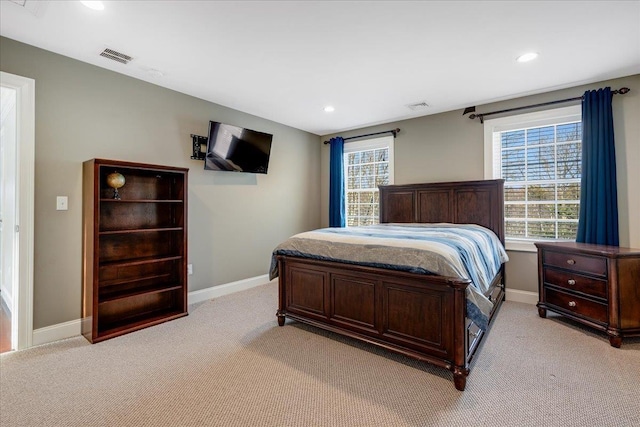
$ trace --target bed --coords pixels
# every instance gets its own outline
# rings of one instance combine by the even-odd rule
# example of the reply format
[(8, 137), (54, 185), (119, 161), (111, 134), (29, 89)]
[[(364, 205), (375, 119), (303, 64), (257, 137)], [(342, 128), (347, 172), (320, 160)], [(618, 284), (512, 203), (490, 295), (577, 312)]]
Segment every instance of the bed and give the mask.
[[(504, 250), (504, 214), (503, 179), (438, 183), (380, 186), (380, 225), (343, 232), (358, 235), (355, 239), (364, 241), (360, 250), (350, 252), (373, 253), (380, 249), (386, 262), (375, 261), (357, 256), (345, 257), (346, 252), (334, 256), (333, 248), (346, 245), (340, 229), (322, 229), (290, 237), (273, 251), (270, 278), (279, 277), (278, 325), (283, 326), (288, 318), (372, 344), (450, 370), (456, 390), (464, 390), (472, 359), (504, 299), (504, 262), (508, 259)], [(468, 269), (466, 274), (444, 269), (445, 274), (435, 274), (428, 265), (416, 267), (414, 262), (401, 263), (394, 259), (388, 247), (378, 241), (367, 241), (367, 236), (386, 237), (386, 230), (393, 230), (392, 246), (400, 246), (402, 239), (414, 242), (411, 251), (423, 250), (420, 245), (433, 245), (420, 237), (423, 229), (428, 233), (436, 233), (439, 240), (446, 233), (463, 229), (466, 234), (477, 229), (498, 242), (500, 262), (484, 280), (483, 286), (477, 286), (479, 272)], [(322, 248), (316, 253), (299, 244), (312, 238), (321, 241)]]

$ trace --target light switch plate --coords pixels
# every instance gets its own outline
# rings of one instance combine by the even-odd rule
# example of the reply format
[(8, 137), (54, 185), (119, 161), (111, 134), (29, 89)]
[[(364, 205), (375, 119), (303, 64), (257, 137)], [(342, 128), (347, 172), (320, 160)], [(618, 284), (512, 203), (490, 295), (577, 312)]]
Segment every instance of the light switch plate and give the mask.
[(57, 196), (56, 201), (56, 209), (59, 210), (68, 210), (68, 197), (66, 196)]

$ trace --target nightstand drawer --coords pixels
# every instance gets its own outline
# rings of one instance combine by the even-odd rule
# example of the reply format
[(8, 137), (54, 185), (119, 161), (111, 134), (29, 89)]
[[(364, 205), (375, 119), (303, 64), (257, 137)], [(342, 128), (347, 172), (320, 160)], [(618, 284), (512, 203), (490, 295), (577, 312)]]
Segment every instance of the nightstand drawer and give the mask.
[(605, 324), (608, 320), (607, 305), (595, 302), (573, 295), (547, 288), (545, 288), (546, 300), (548, 304), (554, 305), (562, 309)]
[(606, 281), (579, 275), (574, 273), (566, 272), (550, 268), (545, 268), (543, 273), (544, 275), (544, 283), (549, 284), (601, 298), (607, 299), (607, 283)]
[(607, 277), (607, 262), (606, 258), (585, 256), (569, 253), (563, 253), (551, 251), (544, 251), (544, 264), (547, 265), (575, 271), (593, 274), (603, 277)]

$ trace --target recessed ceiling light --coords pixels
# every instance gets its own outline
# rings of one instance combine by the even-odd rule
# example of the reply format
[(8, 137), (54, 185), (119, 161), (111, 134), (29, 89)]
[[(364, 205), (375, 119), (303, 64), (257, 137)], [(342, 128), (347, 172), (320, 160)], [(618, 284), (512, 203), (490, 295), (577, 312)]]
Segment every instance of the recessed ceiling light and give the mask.
[(334, 107), (329, 105), (324, 107), (324, 111), (329, 113), (330, 112), (334, 112), (335, 110), (335, 108)]
[(519, 62), (527, 62), (532, 60), (538, 57), (538, 53), (533, 52), (529, 52), (518, 57), (515, 59)]
[(81, 1), (82, 4), (87, 7), (94, 10), (104, 10), (105, 7), (102, 1)]

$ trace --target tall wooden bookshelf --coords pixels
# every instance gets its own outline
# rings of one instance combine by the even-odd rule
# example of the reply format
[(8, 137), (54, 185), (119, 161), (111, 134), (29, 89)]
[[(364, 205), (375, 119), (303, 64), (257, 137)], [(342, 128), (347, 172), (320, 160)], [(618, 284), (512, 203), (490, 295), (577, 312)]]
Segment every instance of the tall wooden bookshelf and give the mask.
[[(95, 343), (146, 327), (187, 315), (187, 187), (188, 169), (102, 159), (92, 159), (83, 163), (83, 292), (82, 333), (90, 342)], [(107, 184), (107, 177), (115, 172), (124, 176), (125, 185), (118, 189), (119, 198), (114, 198), (115, 190)]]

